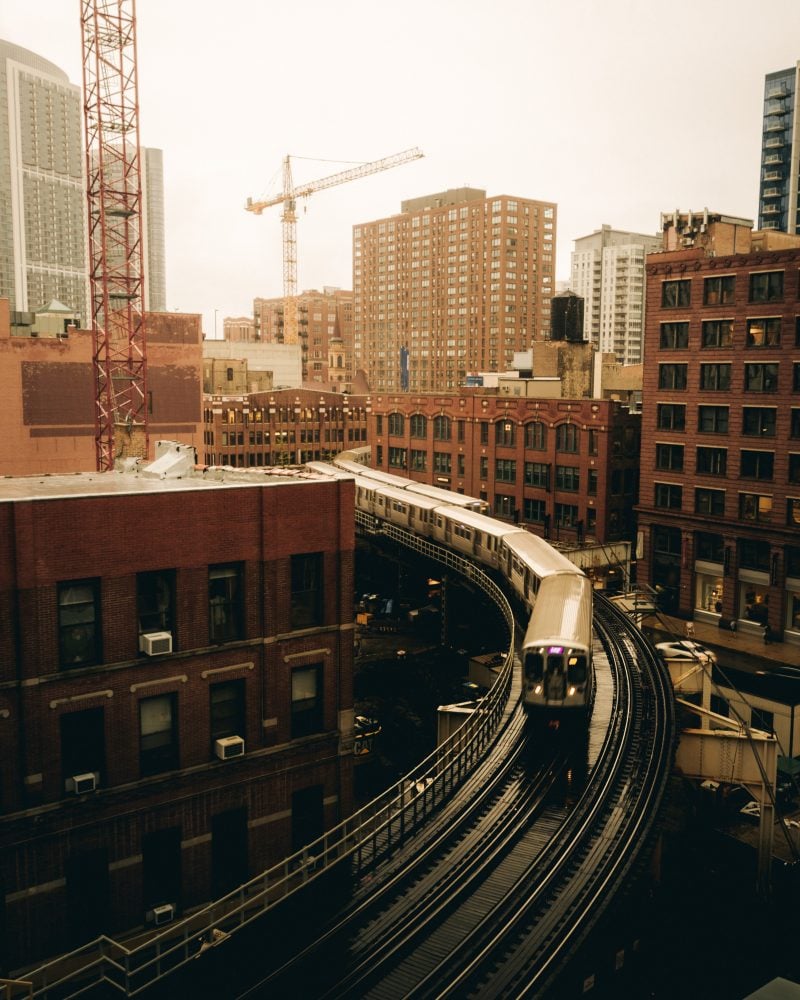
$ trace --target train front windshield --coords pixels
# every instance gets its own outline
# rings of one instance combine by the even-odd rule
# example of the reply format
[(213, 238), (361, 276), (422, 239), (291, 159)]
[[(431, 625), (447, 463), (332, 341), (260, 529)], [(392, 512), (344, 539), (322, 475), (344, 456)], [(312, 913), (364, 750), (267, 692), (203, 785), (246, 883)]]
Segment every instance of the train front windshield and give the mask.
[(568, 679), (571, 685), (581, 685), (585, 683), (587, 679), (587, 664), (586, 657), (582, 655), (572, 655), (568, 657)]

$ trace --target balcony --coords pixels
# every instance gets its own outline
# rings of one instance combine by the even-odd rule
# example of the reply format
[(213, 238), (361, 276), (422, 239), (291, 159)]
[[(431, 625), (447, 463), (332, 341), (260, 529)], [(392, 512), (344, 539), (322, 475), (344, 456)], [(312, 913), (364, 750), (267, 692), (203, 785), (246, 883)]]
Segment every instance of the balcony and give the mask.
[(782, 148), (784, 145), (784, 139), (782, 135), (781, 136), (777, 136), (766, 139), (764, 145), (766, 149), (771, 149)]
[(779, 165), (783, 163), (782, 154), (769, 154), (764, 159), (764, 165)]
[(776, 187), (772, 187), (768, 188), (765, 188), (763, 192), (762, 197), (766, 198), (775, 197), (780, 197), (782, 193), (781, 189)]
[(784, 121), (780, 118), (773, 117), (768, 120), (764, 130), (767, 132), (773, 132), (784, 131), (786, 127)]
[(781, 83), (773, 87), (766, 93), (765, 97), (766, 101), (782, 100), (788, 96), (788, 90), (785, 84)]
[(783, 179), (781, 171), (770, 170), (764, 173), (764, 181), (774, 181)]
[(769, 204), (771, 205), (765, 205), (762, 211), (762, 215), (765, 216), (777, 215), (781, 213), (781, 209), (779, 205)]
[(785, 113), (786, 109), (783, 100), (779, 99), (772, 100), (768, 100), (766, 104), (765, 111), (765, 116), (772, 116)]

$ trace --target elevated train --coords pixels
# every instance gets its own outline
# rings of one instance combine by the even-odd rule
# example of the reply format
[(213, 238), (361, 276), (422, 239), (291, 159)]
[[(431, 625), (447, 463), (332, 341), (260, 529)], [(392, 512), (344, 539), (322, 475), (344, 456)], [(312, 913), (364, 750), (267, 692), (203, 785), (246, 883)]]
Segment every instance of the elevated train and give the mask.
[(505, 524), (488, 516), (485, 501), (403, 479), (340, 457), (331, 464), (320, 462), (307, 463), (311, 470), (328, 475), (352, 475), (355, 481), (355, 502), (358, 509), (374, 518), (392, 523), (447, 547), (503, 575), (530, 617), (521, 650), (523, 669), (523, 704), (533, 715), (546, 715), (549, 720), (577, 719), (588, 714), (594, 697), (594, 676), (592, 662), (592, 584), (582, 571), (544, 540), (516, 526)]

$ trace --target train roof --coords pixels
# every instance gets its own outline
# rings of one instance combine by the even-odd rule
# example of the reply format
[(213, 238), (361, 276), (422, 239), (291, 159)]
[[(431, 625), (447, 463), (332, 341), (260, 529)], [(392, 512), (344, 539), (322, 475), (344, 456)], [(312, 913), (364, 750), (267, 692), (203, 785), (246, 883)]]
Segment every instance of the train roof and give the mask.
[(357, 484), (362, 484), (378, 491), (378, 494), (397, 501), (401, 501), (409, 506), (431, 511), (440, 509), (442, 505), (433, 499), (420, 495), (411, 494), (406, 490), (393, 487), (372, 480), (367, 477), (356, 477)]
[(417, 493), (436, 498), (440, 498), (442, 503), (447, 505), (465, 509), (488, 508), (486, 501), (431, 485), (408, 480), (407, 489), (411, 492)]
[(560, 574), (542, 581), (536, 599), (526, 634), (525, 643), (539, 645), (574, 645), (591, 646), (592, 582), (582, 574)]
[(522, 529), (494, 519), (471, 509), (466, 509), (449, 504), (445, 504), (439, 508), (442, 515), (455, 517), (459, 523), (469, 526), (476, 530), (482, 531), (489, 535), (500, 538), (515, 532), (522, 532)]
[(344, 470), (338, 468), (332, 464), (320, 461), (311, 461), (305, 463), (305, 467), (312, 471), (332, 477), (347, 474)]
[(540, 578), (556, 573), (566, 573), (583, 575), (582, 571), (573, 563), (550, 545), (547, 541), (525, 530), (512, 533), (502, 539), (502, 544), (526, 563)]
[(373, 469), (370, 467), (350, 460), (338, 459), (334, 463), (336, 467), (356, 475), (361, 475), (400, 489), (404, 488), (408, 485), (409, 480), (403, 477)]

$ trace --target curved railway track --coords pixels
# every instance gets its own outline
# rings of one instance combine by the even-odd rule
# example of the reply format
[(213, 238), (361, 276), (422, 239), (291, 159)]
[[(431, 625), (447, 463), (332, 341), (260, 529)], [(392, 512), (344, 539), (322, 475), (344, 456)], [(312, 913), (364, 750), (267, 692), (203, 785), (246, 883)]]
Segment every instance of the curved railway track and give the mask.
[(425, 846), (398, 857), (317, 940), (241, 996), (375, 997), (536, 996), (547, 994), (647, 850), (671, 765), (675, 731), (671, 688), (659, 660), (635, 627), (601, 597), (596, 604), (595, 629), (614, 677), (614, 704), (605, 740), (589, 779), (571, 809), (547, 801), (568, 764), (563, 754), (539, 755), (518, 707), (486, 763), (427, 832)]

